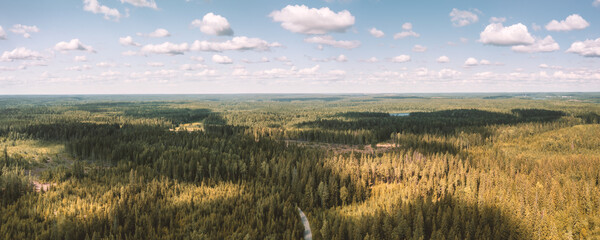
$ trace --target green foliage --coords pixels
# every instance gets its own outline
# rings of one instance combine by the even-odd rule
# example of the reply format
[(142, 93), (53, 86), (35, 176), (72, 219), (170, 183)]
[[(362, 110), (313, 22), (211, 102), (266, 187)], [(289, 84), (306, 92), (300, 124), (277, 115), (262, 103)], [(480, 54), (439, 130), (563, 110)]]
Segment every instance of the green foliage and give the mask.
[[(447, 95), (335, 95), (265, 96), (243, 95), (204, 96), (133, 96), (0, 97), (0, 141), (4, 150), (0, 157), (3, 168), (0, 177), (0, 239), (301, 239), (303, 232), (297, 206), (307, 214), (315, 239), (560, 239), (567, 238), (594, 239), (600, 235), (600, 144), (599, 108), (591, 94), (573, 95), (566, 100), (558, 94), (530, 95)], [(48, 191), (34, 192), (31, 182), (50, 185)], [(411, 112), (409, 116), (395, 117), (388, 113)]]

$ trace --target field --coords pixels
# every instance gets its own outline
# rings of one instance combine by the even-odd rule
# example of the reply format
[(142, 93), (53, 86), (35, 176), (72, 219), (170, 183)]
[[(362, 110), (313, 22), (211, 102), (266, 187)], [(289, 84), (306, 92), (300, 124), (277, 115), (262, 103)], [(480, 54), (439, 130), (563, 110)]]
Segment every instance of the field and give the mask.
[(600, 93), (533, 93), (481, 94), (280, 95), (93, 95), (71, 96), (0, 96), (0, 239), (303, 239), (304, 229), (298, 209), (305, 213), (315, 239), (600, 239)]

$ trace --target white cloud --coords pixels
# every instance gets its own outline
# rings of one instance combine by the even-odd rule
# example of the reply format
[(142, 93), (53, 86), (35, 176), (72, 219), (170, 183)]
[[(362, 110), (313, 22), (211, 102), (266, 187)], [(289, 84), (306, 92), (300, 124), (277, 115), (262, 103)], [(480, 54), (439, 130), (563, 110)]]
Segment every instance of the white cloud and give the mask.
[(84, 0), (84, 8), (83, 6), (84, 11), (93, 12), (91, 13), (98, 14), (103, 14), (105, 19), (107, 20), (111, 20), (118, 21), (122, 16), (120, 12), (116, 9), (107, 7), (107, 6), (99, 4), (98, 0)]
[(464, 64), (466, 66), (477, 66), (479, 63), (477, 59), (471, 57), (467, 59)]
[(315, 36), (308, 38), (304, 39), (305, 42), (312, 43), (327, 45), (338, 48), (352, 49), (357, 47), (361, 45), (360, 41), (352, 41), (336, 40), (331, 36)]
[(126, 2), (134, 6), (139, 7), (149, 7), (147, 8), (157, 9), (157, 6), (154, 0), (121, 0), (121, 3), (125, 3)]
[(399, 63), (407, 62), (411, 60), (411, 57), (408, 55), (400, 55), (398, 56), (397, 56), (391, 59), (392, 62)]
[(28, 33), (35, 33), (39, 32), (39, 28), (36, 26), (29, 26), (20, 24), (16, 24), (9, 30), (12, 32), (16, 34), (21, 34), (26, 38), (30, 38), (30, 34)]
[(450, 62), (450, 61), (449, 57), (445, 56), (439, 56), (441, 57), (437, 58), (437, 62), (440, 63), (446, 63)]
[(384, 32), (375, 28), (371, 28), (369, 31), (369, 33), (373, 36), (377, 38), (380, 38), (384, 36), (385, 35)]
[(171, 35), (166, 29), (161, 28), (157, 28), (156, 30), (148, 34), (141, 33), (137, 33), (136, 35), (141, 36), (155, 38), (167, 37)]
[(6, 33), (3, 28), (4, 27), (0, 26), (0, 40), (6, 39)]
[(532, 44), (536, 41), (530, 34), (526, 26), (520, 23), (506, 27), (503, 26), (502, 23), (492, 23), (487, 26), (484, 31), (480, 33), (480, 42), (487, 44), (502, 46), (519, 45), (528, 45)]
[(234, 37), (233, 39), (222, 42), (217, 42), (201, 41), (197, 40), (193, 42), (190, 49), (194, 51), (204, 51), (219, 52), (231, 50), (238, 50), (242, 51), (244, 50), (267, 51), (272, 47), (281, 47), (281, 44), (276, 42), (270, 43), (264, 40), (257, 38), (250, 38), (243, 36), (240, 37)]
[(5, 51), (0, 57), (0, 61), (4, 61), (23, 60), (33, 60), (42, 59), (43, 57), (40, 53), (23, 47), (19, 47), (9, 52), (10, 51)]
[(299, 74), (304, 75), (309, 75), (316, 74), (320, 68), (320, 66), (319, 65), (315, 65), (315, 66), (311, 68), (307, 68), (301, 69), (298, 71)]
[(202, 77), (211, 76), (215, 76), (217, 75), (217, 71), (213, 69), (205, 69), (205, 70), (193, 74), (189, 73), (183, 74), (187, 77)]
[(203, 64), (184, 64), (180, 66), (180, 70), (188, 71), (192, 71), (194, 70), (206, 68), (207, 66)]
[(342, 54), (340, 55), (334, 59), (336, 60), (334, 61), (341, 62), (347, 62), (348, 60), (346, 56)]
[(420, 35), (412, 30), (412, 24), (410, 23), (404, 23), (402, 26), (403, 30), (405, 30), (405, 31), (398, 33), (397, 32), (394, 36), (394, 39), (399, 39), (407, 37), (419, 37)]
[(546, 38), (542, 39), (536, 39), (534, 43), (530, 45), (523, 45), (513, 46), (512, 49), (513, 51), (518, 52), (530, 53), (537, 52), (551, 52), (559, 50), (560, 48), (559, 44), (555, 42), (553, 38), (550, 36), (546, 36)]
[(476, 22), (479, 20), (478, 15), (474, 13), (469, 11), (463, 10), (459, 10), (455, 8), (450, 12), (450, 14), (449, 15), (454, 26), (458, 27), (462, 27)]
[(539, 31), (543, 28), (535, 23), (532, 23), (531, 25), (533, 30), (535, 31)]
[(246, 76), (250, 74), (246, 69), (240, 68), (236, 68), (231, 74), (231, 75), (236, 76)]
[(153, 45), (155, 44), (149, 44), (142, 47), (141, 52), (146, 53), (164, 54), (171, 55), (177, 55), (184, 54), (184, 52), (189, 51), (189, 44), (186, 43), (176, 44), (168, 42), (164, 42), (166, 43), (159, 44)]
[(67, 67), (66, 70), (73, 71), (80, 71), (87, 70), (93, 68), (89, 65), (81, 65), (83, 66), (79, 66)]
[(87, 61), (87, 57), (82, 55), (83, 56), (76, 56), (74, 57), (74, 61), (79, 62), (85, 62)]
[(76, 50), (92, 52), (97, 52), (90, 46), (85, 45), (78, 39), (73, 39), (68, 42), (62, 41), (56, 44), (54, 48), (55, 50), (60, 51), (64, 51), (62, 52)]
[(600, 0), (596, 0), (593, 2), (593, 6), (600, 6)]
[(276, 22), (280, 22), (283, 28), (292, 32), (306, 34), (326, 34), (332, 32), (344, 32), (355, 23), (355, 18), (349, 11), (345, 10), (336, 13), (325, 7), (319, 9), (313, 8), (309, 8), (304, 5), (289, 5), (280, 10), (274, 11), (268, 15)]
[(564, 31), (579, 30), (587, 28), (590, 24), (578, 14), (569, 15), (566, 19), (561, 21), (553, 20), (550, 22), (545, 26), (546, 30), (551, 31)]
[(572, 43), (571, 47), (566, 52), (575, 53), (585, 57), (600, 57), (600, 38), (593, 40), (577, 41), (573, 43)]
[(126, 45), (135, 46), (140, 46), (140, 44), (136, 42), (134, 42), (131, 36), (126, 36), (128, 37), (123, 37), (119, 38), (119, 42), (121, 45), (128, 46)]
[(342, 76), (347, 74), (346, 71), (338, 69), (334, 70), (327, 71), (329, 72), (327, 73), (331, 75)]
[(364, 60), (364, 62), (373, 63), (379, 62), (379, 60), (375, 57), (371, 57), (371, 58)]
[(445, 68), (447, 69), (443, 69), (438, 72), (438, 77), (441, 78), (446, 78), (444, 79), (451, 78), (455, 78), (461, 75), (462, 74), (460, 71), (452, 70), (454, 69), (449, 69)]
[(148, 66), (155, 67), (163, 67), (164, 65), (164, 63), (160, 62), (148, 62), (146, 63)]
[(276, 57), (275, 60), (281, 62), (291, 62), (291, 60), (285, 56), (279, 56), (281, 57)]
[(107, 62), (100, 62), (95, 65), (98, 67), (116, 67), (116, 64), (115, 63)]
[(202, 20), (196, 19), (192, 21), (191, 25), (200, 29), (200, 31), (206, 34), (213, 35), (222, 36), (226, 35), (230, 36), (234, 34), (227, 19), (219, 15), (216, 15), (211, 12), (204, 16)]
[(502, 23), (506, 21), (506, 18), (504, 17), (491, 17), (489, 21), (491, 22), (489, 23)]
[(423, 52), (427, 51), (427, 47), (420, 45), (418, 45), (418, 44), (414, 46), (412, 50), (415, 52)]
[(491, 65), (491, 62), (489, 60), (483, 59), (481, 61), (480, 59), (480, 64), (483, 65)]
[(212, 56), (212, 61), (219, 64), (229, 64), (233, 63), (233, 60), (227, 56), (224, 56), (215, 54), (215, 55)]

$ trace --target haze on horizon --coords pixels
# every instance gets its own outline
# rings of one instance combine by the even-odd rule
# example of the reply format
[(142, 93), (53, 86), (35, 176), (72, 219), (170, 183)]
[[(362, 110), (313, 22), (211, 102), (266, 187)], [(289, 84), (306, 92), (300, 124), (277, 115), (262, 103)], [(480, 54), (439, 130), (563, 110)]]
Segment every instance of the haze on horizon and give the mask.
[(197, 0), (158, 1), (152, 0), (97, 0), (39, 1), (0, 1), (0, 94), (146, 94), (209, 93), (342, 93), (485, 92), (600, 91), (600, 0), (554, 1), (424, 1), (360, 0), (280, 1), (272, 0), (244, 1), (217, 0), (213, 1)]

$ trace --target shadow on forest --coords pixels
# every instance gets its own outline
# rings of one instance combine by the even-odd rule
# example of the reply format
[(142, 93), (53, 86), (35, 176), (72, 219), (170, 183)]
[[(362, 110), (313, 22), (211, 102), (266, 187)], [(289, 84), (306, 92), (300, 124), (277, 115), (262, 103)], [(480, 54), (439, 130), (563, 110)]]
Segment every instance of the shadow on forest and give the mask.
[(514, 124), (528, 122), (549, 122), (554, 121), (565, 115), (564, 112), (539, 109), (513, 109), (511, 114), (471, 109), (458, 109), (456, 110), (447, 110), (432, 112), (412, 112), (409, 116), (395, 117), (387, 113), (375, 112), (351, 112), (334, 114), (334, 117), (341, 117), (348, 120), (336, 119), (322, 119), (314, 121), (303, 122), (295, 125), (300, 128), (315, 128), (329, 130), (367, 130), (375, 132), (379, 141), (388, 140), (391, 133), (435, 134), (442, 135), (455, 135), (459, 129), (463, 131), (471, 127), (481, 127), (494, 124)]
[(481, 204), (466, 203), (447, 194), (438, 201), (434, 201), (428, 197), (419, 197), (415, 199), (404, 201), (398, 200), (391, 211), (379, 210), (357, 216), (351, 216), (339, 211), (330, 211), (326, 215), (328, 219), (335, 219), (335, 221), (329, 221), (325, 231), (315, 231), (317, 236), (326, 239), (364, 239), (361, 237), (367, 235), (372, 239), (497, 239), (501, 240), (508, 239), (531, 239), (531, 233), (527, 231), (520, 221), (514, 217), (506, 214), (498, 207)]

